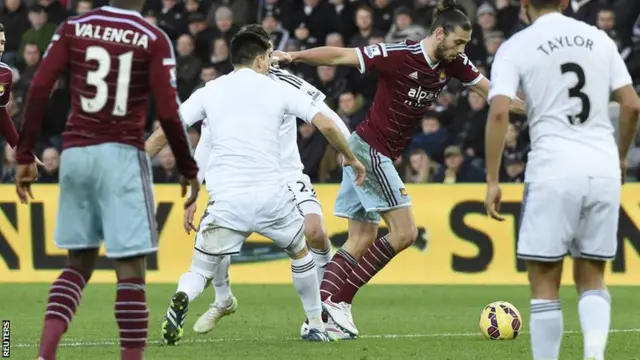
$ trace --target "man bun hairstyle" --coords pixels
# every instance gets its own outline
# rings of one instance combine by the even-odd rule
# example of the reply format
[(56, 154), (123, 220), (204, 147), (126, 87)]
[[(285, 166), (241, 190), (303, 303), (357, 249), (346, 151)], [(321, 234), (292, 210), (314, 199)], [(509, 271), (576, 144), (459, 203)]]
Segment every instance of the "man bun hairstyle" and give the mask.
[(231, 41), (230, 50), (231, 63), (235, 66), (240, 65), (250, 65), (258, 56), (266, 54), (266, 53), (270, 47), (270, 43), (261, 35), (252, 31), (244, 31), (236, 34)]
[(456, 4), (456, 0), (440, 0), (439, 4), (434, 13), (430, 30), (432, 34), (438, 27), (442, 27), (446, 35), (447, 34), (453, 32), (458, 27), (465, 31), (472, 31), (472, 26), (470, 20), (462, 10)]

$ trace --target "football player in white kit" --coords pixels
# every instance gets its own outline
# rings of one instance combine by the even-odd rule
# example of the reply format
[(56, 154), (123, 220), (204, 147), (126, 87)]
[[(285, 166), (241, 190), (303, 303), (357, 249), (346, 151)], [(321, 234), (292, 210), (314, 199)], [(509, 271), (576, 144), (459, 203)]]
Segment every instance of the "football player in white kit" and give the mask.
[[(603, 360), (610, 326), (611, 298), (604, 281), (605, 263), (616, 256), (618, 220), (625, 160), (635, 131), (640, 108), (640, 101), (632, 86), (632, 81), (614, 42), (603, 32), (595, 27), (560, 14), (567, 1), (555, 0), (522, 0), (522, 5), (533, 24), (513, 36), (500, 47), (492, 66), (492, 86), (489, 96), (491, 106), (486, 131), (487, 192), (486, 203), (488, 213), (493, 219), (504, 220), (499, 214), (500, 192), (498, 177), (505, 136), (509, 122), (509, 106), (520, 86), (526, 98), (531, 144), (525, 176), (525, 186), (516, 255), (527, 262), (531, 292), (531, 313), (530, 326), (532, 353), (535, 360), (558, 360), (563, 332), (563, 321), (559, 293), (564, 256), (568, 253), (574, 258), (574, 280), (580, 295), (578, 307), (584, 342), (584, 359)], [(611, 94), (621, 105), (618, 145), (616, 144), (614, 127), (607, 113)]]
[[(231, 48), (236, 71), (209, 83), (194, 93), (181, 107), (180, 111), (185, 123), (190, 124), (204, 118), (203, 133), (196, 155), (202, 163), (200, 145), (207, 149), (205, 159), (208, 164), (205, 177), (210, 198), (209, 205), (200, 223), (190, 271), (182, 276), (163, 323), (163, 336), (166, 343), (175, 344), (181, 339), (188, 303), (203, 291), (209, 281), (216, 277), (220, 264), (230, 255), (238, 253), (247, 236), (254, 231), (270, 238), (284, 249), (292, 259), (293, 282), (300, 294), (311, 329), (302, 339), (313, 341), (325, 341), (329, 339), (320, 316), (316, 311), (315, 301), (317, 296), (319, 305), (319, 284), (313, 259), (304, 242), (304, 220), (299, 211), (280, 166), (281, 128), (283, 122), (294, 121), (296, 117), (314, 124), (337, 149), (346, 156), (345, 166), (352, 166), (361, 174), (363, 168), (347, 147), (345, 135), (334, 122), (319, 111), (311, 98), (290, 87), (267, 78), (269, 44), (262, 35), (263, 28), (240, 32), (234, 39)], [(256, 47), (259, 55), (249, 59), (250, 50), (256, 53)], [(243, 42), (249, 50), (242, 50)], [(272, 137), (273, 126), (278, 127)], [(272, 117), (280, 115), (277, 121)], [(261, 45), (266, 46), (263, 53)]]

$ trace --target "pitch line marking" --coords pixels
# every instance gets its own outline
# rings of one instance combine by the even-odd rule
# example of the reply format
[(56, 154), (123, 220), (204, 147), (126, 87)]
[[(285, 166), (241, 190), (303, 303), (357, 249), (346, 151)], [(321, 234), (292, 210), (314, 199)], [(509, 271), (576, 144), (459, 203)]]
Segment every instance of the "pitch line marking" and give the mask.
[[(441, 333), (419, 334), (381, 334), (365, 335), (359, 336), (359, 339), (402, 339), (419, 338), (476, 337), (480, 337), (480, 334), (476, 332), (467, 332), (465, 333)], [(180, 344), (218, 343), (233, 342), (250, 342), (261, 341), (280, 340), (282, 341), (301, 340), (296, 337), (263, 337), (259, 338), (194, 338), (182, 340)], [(119, 344), (118, 340), (83, 341), (82, 341), (73, 339), (61, 342), (60, 347), (82, 347), (89, 346), (93, 347), (106, 346), (110, 346)], [(640, 333), (640, 328), (634, 329), (612, 329), (609, 333)], [(16, 344), (12, 344), (12, 348), (34, 348), (38, 346), (38, 343), (20, 343)], [(574, 330), (564, 331), (564, 334), (580, 334), (580, 331)], [(157, 340), (147, 342), (151, 345), (161, 345), (162, 341)]]

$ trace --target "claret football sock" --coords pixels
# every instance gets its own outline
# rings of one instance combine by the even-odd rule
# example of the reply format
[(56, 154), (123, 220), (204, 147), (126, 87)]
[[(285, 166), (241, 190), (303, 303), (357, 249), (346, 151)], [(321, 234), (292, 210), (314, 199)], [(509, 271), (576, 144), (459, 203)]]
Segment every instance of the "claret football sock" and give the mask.
[(325, 270), (324, 276), (320, 285), (321, 300), (324, 301), (332, 295), (339, 291), (342, 286), (353, 270), (353, 267), (357, 265), (357, 262), (355, 258), (345, 250), (341, 248), (335, 254), (327, 266)]
[(120, 332), (121, 360), (141, 360), (143, 357), (143, 352), (147, 342), (148, 328), (148, 317), (149, 313), (146, 301), (145, 286), (145, 280), (141, 278), (132, 278), (128, 279), (118, 279), (116, 299), (114, 310), (116, 319)]
[(59, 276), (53, 283), (50, 289), (47, 307), (46, 308), (44, 326), (41, 338), (39, 352), (39, 356), (47, 360), (52, 360), (56, 358), (56, 352), (63, 334), (66, 332), (80, 303), (83, 290), (89, 278), (81, 273), (81, 271), (72, 267), (66, 267)]
[(383, 269), (396, 254), (396, 253), (387, 241), (386, 236), (376, 239), (354, 268), (344, 284), (337, 293), (332, 296), (333, 302), (345, 302), (351, 304), (355, 295), (360, 288), (367, 283), (381, 270)]
[(582, 293), (578, 304), (579, 316), (582, 329), (584, 344), (584, 359), (604, 360), (606, 345), (610, 328), (611, 306), (611, 295), (605, 290), (589, 290)]
[(563, 335), (563, 317), (561, 307), (559, 300), (553, 300), (531, 299), (530, 331), (531, 337), (531, 344), (534, 360), (557, 360), (559, 356), (560, 348)]

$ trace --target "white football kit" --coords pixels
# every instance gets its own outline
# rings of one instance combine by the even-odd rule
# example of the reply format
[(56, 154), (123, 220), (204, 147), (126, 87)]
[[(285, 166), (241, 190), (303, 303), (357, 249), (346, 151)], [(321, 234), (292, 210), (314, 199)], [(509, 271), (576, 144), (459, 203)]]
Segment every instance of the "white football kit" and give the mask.
[[(314, 189), (308, 176), (303, 173), (304, 167), (301, 160), (299, 150), (297, 146), (297, 129), (295, 116), (290, 116), (291, 118), (283, 122), (280, 135), (281, 141), (281, 167), (289, 186), (294, 193), (297, 204), (304, 215), (311, 214), (322, 215), (322, 210)], [(275, 80), (291, 86), (312, 99), (316, 107), (325, 115), (334, 121), (345, 137), (349, 138), (350, 132), (340, 117), (324, 103), (326, 95), (304, 80), (284, 70), (274, 67), (270, 67), (269, 72), (269, 77)]]
[(210, 199), (208, 207), (202, 218), (196, 240), (196, 250), (204, 254), (218, 256), (238, 253), (247, 237), (254, 231), (273, 240), (280, 247), (297, 253), (304, 245), (304, 220), (296, 205), (294, 196), (280, 167), (280, 132), (283, 121), (290, 121), (292, 115), (308, 122), (319, 112), (312, 99), (290, 86), (271, 80), (266, 76), (249, 69), (242, 69), (214, 80), (195, 92), (180, 108), (180, 114), (187, 125), (203, 119), (201, 141), (203, 146), (196, 151), (196, 158), (207, 157), (204, 175)]
[(592, 26), (557, 13), (543, 15), (527, 28), (514, 35), (499, 48), (492, 66), (490, 100), (499, 94), (515, 100), (518, 87), (522, 86), (527, 106), (531, 144), (525, 175), (525, 188), (517, 251), (520, 259), (543, 261), (559, 261), (569, 252), (572, 256), (600, 260), (614, 259), (617, 248), (617, 235), (621, 190), (621, 178), (618, 153), (612, 122), (608, 115), (608, 106), (611, 92), (633, 83), (614, 42), (603, 32)]

